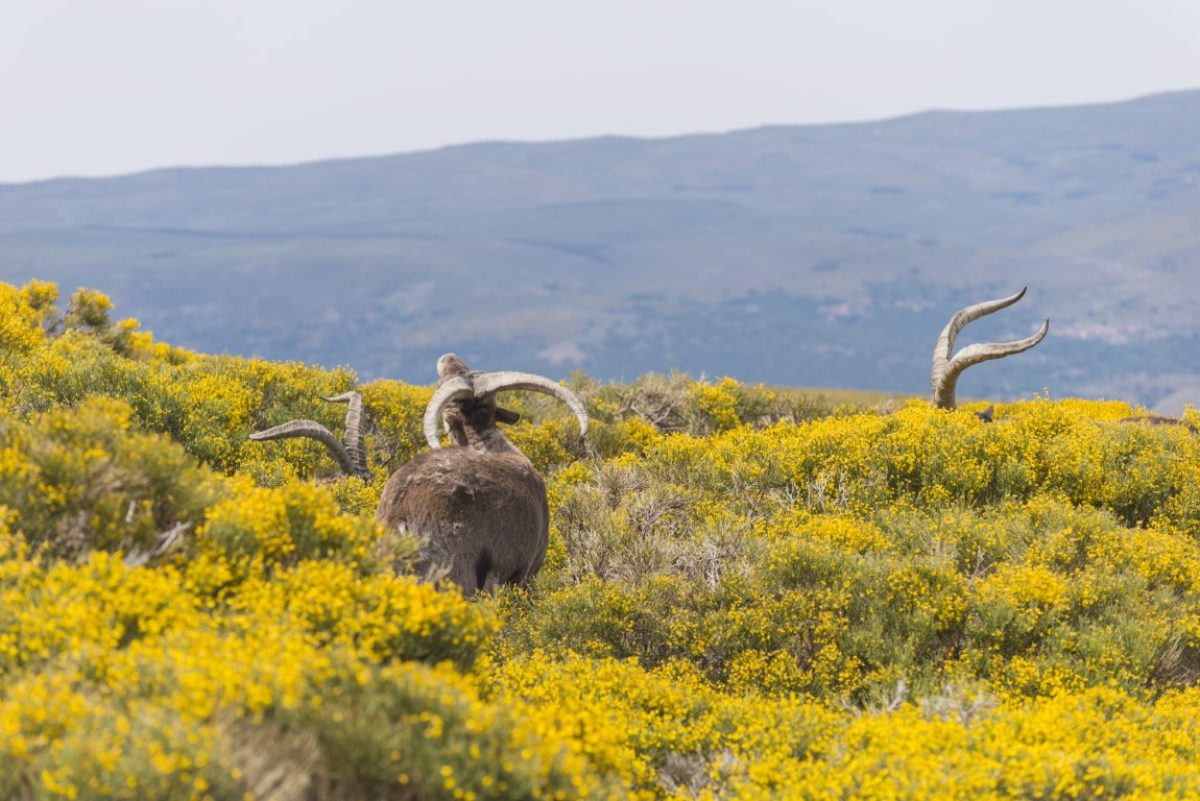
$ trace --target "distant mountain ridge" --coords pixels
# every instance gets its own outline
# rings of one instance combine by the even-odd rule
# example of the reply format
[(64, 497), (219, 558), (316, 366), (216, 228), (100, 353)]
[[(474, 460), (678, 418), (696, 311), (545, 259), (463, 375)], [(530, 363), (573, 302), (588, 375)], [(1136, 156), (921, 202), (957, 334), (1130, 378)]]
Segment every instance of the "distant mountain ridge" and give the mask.
[(163, 339), (193, 348), (353, 366), (364, 378), (381, 374), (428, 383), (437, 355), (450, 349), (481, 365), (563, 374), (576, 366), (605, 379), (674, 368), (786, 385), (825, 385), (921, 392), (927, 387), (929, 357), (937, 332), (959, 305), (1031, 285), (1023, 303), (973, 327), (966, 336), (989, 338), (1025, 336), (1042, 317), (1052, 317), (1051, 336), (1033, 352), (968, 372), (961, 392), (1000, 397), (1038, 392), (1129, 397), (1170, 411), (1200, 396), (1200, 90), (1103, 105), (990, 112), (931, 112), (874, 123), (769, 128), (648, 140), (613, 137), (546, 143), (487, 143), (409, 154), (272, 167), (166, 169), (119, 177), (0, 185), (0, 279), (17, 282), (36, 277), (101, 289)]

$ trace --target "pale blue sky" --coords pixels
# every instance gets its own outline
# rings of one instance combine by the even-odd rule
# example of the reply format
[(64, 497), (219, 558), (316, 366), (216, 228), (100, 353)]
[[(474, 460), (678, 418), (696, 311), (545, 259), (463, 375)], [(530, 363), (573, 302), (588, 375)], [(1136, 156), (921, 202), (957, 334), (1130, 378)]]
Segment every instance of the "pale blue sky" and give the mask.
[(1193, 0), (730, 0), (328, 0), (0, 0), (0, 182), (64, 175), (104, 175), (168, 165), (274, 163), (404, 151), (486, 139), (544, 140), (612, 133), (653, 136), (790, 123), (872, 119), (932, 108), (997, 108), (1116, 100), (1165, 90), (1200, 87), (1200, 2)]

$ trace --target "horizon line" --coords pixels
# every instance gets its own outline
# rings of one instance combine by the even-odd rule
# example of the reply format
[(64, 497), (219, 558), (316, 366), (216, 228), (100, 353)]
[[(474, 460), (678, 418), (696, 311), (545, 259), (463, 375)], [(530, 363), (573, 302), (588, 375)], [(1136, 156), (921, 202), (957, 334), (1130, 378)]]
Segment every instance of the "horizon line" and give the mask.
[(887, 124), (933, 114), (966, 115), (996, 114), (1092, 108), (1124, 105), (1177, 95), (1200, 94), (1200, 86), (1152, 92), (1114, 100), (981, 108), (928, 108), (882, 117), (801, 123), (773, 122), (727, 129), (650, 135), (602, 133), (546, 139), (484, 138), (413, 149), (351, 155), (337, 155), (277, 163), (251, 162), (180, 163), (112, 173), (82, 174), (65, 174), (18, 181), (0, 180), (0, 190), (27, 187), (58, 182), (111, 180), (144, 176), (163, 172), (209, 170), (275, 170), (344, 162), (426, 155), (449, 150), (493, 146), (528, 146), (566, 144), (609, 139), (648, 142), (693, 138), (714, 137), (780, 128), (807, 128), (812, 129)]

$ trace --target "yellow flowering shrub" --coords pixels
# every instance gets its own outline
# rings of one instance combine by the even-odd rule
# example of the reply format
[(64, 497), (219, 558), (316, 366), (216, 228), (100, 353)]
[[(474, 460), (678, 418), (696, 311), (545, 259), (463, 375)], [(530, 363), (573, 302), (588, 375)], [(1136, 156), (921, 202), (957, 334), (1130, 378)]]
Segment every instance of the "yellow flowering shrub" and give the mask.
[(93, 397), (73, 409), (59, 409), (23, 416), (0, 413), (0, 494), (10, 511), (9, 525), (22, 531), (31, 544), (44, 545), (57, 556), (72, 557), (93, 549), (125, 549), (152, 544), (156, 534), (180, 523), (196, 522), (217, 489), (213, 476), (198, 468), (184, 450), (166, 438), (132, 430), (130, 409), (123, 402)]
[(256, 560), (268, 565), (290, 565), (307, 558), (329, 558), (356, 564), (366, 560), (371, 546), (378, 538), (377, 526), (369, 517), (344, 515), (329, 490), (295, 481), (278, 488), (258, 487), (248, 480), (228, 481), (227, 496), (209, 507), (204, 524), (197, 531), (197, 549), (213, 556), (223, 556), (235, 562), (247, 563)]
[(326, 451), (314, 441), (248, 442), (247, 433), (294, 418), (313, 418), (340, 435), (346, 408), (320, 400), (356, 386), (352, 372), (195, 353), (158, 342), (93, 290), (76, 290), (60, 312), (56, 286), (35, 282), (21, 289), (0, 284), (0, 799), (577, 799), (1062, 799), (1200, 797), (1200, 442), (1186, 427), (1125, 425), (1128, 404), (1051, 398), (997, 405), (995, 423), (913, 402), (887, 414), (760, 387), (650, 375), (623, 386), (570, 378), (594, 420), (586, 443), (568, 412), (541, 395), (504, 397), (523, 420), (507, 430), (545, 475), (552, 514), (550, 552), (534, 583), (472, 600), (409, 576), (419, 544), (372, 519), (387, 474), (424, 448), (420, 419), (431, 390), (384, 379), (363, 385), (371, 478), (340, 477)]
[[(401, 794), (405, 786), (428, 787), (429, 797), (457, 797), (454, 787), (467, 788), (477, 798), (508, 797), (515, 786), (528, 798), (558, 788), (604, 788), (607, 779), (575, 774), (569, 751), (513, 717), (505, 707), (483, 701), (465, 674), (483, 641), (495, 631), (495, 620), (485, 609), (407, 577), (380, 575), (365, 578), (330, 561), (311, 561), (239, 584), (219, 605), (193, 593), (175, 568), (130, 568), (108, 554), (96, 553), (84, 564), (43, 566), (17, 550), (5, 561), (0, 622), (0, 790), (43, 797), (99, 797), (238, 798), (265, 780), (277, 742), (261, 743), (292, 731), (306, 732), (295, 745), (305, 760), (293, 767), (311, 788), (337, 798), (337, 786)], [(536, 765), (521, 756), (535, 750)]]
[(5, 284), (0, 289), (0, 306), (5, 312), (0, 318), (0, 350), (8, 357), (7, 361), (13, 357), (30, 353), (43, 343), (45, 336), (43, 329), (46, 310), (57, 298), (57, 290), (50, 285), (39, 282), (34, 282), (21, 289)]
[(368, 419), (368, 435), (376, 432), (387, 444), (386, 451), (379, 453), (380, 460), (393, 469), (406, 462), (426, 447), (422, 425), (423, 413), (433, 392), (430, 388), (403, 384), (397, 381), (379, 380), (364, 385), (361, 389), (365, 405), (370, 411)]

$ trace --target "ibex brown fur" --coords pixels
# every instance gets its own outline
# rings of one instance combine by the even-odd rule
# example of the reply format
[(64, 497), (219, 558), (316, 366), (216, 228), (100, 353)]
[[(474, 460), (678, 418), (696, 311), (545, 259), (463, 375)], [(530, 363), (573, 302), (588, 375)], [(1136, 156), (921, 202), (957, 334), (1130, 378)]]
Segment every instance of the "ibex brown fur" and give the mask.
[[(502, 390), (526, 389), (553, 395), (564, 402), (578, 417), (582, 434), (587, 434), (588, 418), (584, 406), (573, 393), (545, 378), (525, 373), (472, 371), (453, 354), (446, 354), (438, 361), (439, 385), (424, 414), (425, 436), (433, 450), (419, 455), (393, 473), (386, 483), (376, 511), (376, 519), (395, 529), (411, 532), (423, 542), (421, 571), (429, 578), (447, 577), (467, 594), (506, 583), (524, 584), (540, 569), (548, 544), (549, 513), (544, 482), (528, 458), (502, 434), (495, 424), (516, 422), (520, 415), (498, 406), (494, 395)], [(337, 438), (307, 432), (311, 425), (286, 424), (253, 436), (256, 440), (308, 435), (321, 439), (338, 457)], [(442, 450), (437, 433), (438, 418), (443, 418), (454, 446)], [(353, 468), (354, 458), (338, 456), (339, 464)]]

